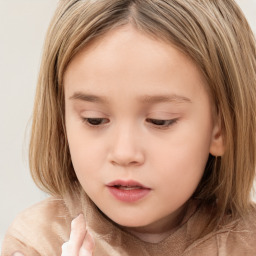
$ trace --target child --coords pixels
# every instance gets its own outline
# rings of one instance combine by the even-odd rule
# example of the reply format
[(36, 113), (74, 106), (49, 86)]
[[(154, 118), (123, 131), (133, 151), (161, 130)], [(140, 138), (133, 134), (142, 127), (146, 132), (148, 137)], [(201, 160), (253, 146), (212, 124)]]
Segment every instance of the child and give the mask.
[(250, 198), (255, 173), (256, 151), (256, 50), (254, 37), (241, 11), (233, 0), (61, 0), (50, 27), (45, 46), (35, 103), (30, 149), (30, 163), (32, 175), (38, 186), (53, 196), (20, 214), (9, 229), (5, 238), (2, 255), (90, 255), (101, 256), (168, 255), (251, 256), (256, 255), (256, 209)]

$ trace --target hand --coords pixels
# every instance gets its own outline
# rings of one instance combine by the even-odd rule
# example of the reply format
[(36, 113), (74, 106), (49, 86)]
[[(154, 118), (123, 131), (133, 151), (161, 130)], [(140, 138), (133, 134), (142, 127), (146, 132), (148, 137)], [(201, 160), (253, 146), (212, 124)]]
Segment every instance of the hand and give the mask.
[(73, 220), (71, 224), (71, 232), (69, 241), (63, 244), (62, 247), (62, 252), (61, 256), (92, 256), (93, 254), (94, 242), (92, 237), (89, 233), (86, 227), (86, 223), (82, 214), (81, 214)]

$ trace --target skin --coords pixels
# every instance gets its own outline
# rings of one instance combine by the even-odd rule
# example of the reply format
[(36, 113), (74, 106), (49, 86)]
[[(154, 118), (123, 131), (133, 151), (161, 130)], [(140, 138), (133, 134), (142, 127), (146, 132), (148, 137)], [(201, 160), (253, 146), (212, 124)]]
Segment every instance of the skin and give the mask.
[(23, 254), (19, 252), (15, 252), (15, 253), (11, 255), (13, 256), (25, 256)]
[(85, 256), (92, 256), (93, 254), (94, 242), (92, 236), (91, 236), (86, 228), (86, 225), (84, 217), (81, 213), (80, 215), (73, 220), (71, 224), (71, 232), (69, 241), (63, 244), (62, 247), (62, 252), (61, 256), (68, 256), (72, 255)]
[[(219, 122), (214, 113), (211, 99), (206, 90), (207, 85), (201, 73), (195, 64), (186, 56), (170, 44), (153, 39), (147, 35), (140, 33), (133, 26), (128, 25), (109, 32), (99, 40), (94, 42), (75, 56), (69, 65), (64, 76), (66, 123), (67, 134), (73, 165), (78, 178), (83, 188), (100, 210), (124, 229), (145, 241), (156, 243), (167, 237), (179, 224), (185, 211), (187, 202), (200, 182), (209, 154), (220, 155), (224, 152)], [(138, 201), (131, 203), (123, 202), (116, 199), (109, 191), (106, 184), (118, 179), (125, 180), (134, 180), (151, 189), (149, 194)]]

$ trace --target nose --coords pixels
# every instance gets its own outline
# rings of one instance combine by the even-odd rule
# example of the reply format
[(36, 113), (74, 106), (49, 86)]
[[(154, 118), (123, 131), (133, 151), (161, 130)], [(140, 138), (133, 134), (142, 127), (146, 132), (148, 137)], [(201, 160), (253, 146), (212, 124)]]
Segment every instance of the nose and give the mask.
[(113, 139), (111, 141), (111, 149), (109, 153), (109, 159), (112, 164), (126, 167), (129, 166), (138, 166), (143, 164), (145, 160), (145, 156), (143, 150), (143, 146), (140, 139), (138, 134), (135, 129), (130, 128), (126, 126), (122, 129), (118, 129), (113, 135)]

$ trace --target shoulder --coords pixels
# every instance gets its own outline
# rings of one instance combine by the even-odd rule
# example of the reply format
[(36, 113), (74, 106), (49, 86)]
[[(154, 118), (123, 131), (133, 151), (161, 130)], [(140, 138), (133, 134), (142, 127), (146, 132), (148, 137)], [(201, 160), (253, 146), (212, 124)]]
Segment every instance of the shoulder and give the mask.
[(9, 233), (13, 230), (18, 230), (22, 229), (22, 231), (29, 231), (33, 233), (36, 232), (40, 233), (44, 230), (50, 231), (51, 227), (51, 224), (58, 225), (65, 225), (66, 221), (69, 217), (69, 215), (63, 200), (52, 197), (50, 197), (28, 208), (20, 213), (15, 219), (9, 229)]
[(58, 221), (62, 219), (67, 217), (68, 213), (67, 209), (63, 200), (54, 197), (50, 197), (26, 209), (19, 214), (14, 221), (13, 225), (14, 224), (21, 221), (22, 222), (28, 222), (35, 221), (36, 219), (37, 224), (45, 225), (45, 222), (49, 223), (49, 221)]
[(7, 231), (3, 244), (3, 255), (11, 255), (6, 253), (12, 250), (13, 251), (23, 251), (28, 253), (24, 255), (48, 255), (55, 255), (57, 247), (60, 250), (62, 243), (68, 239), (70, 231), (70, 217), (63, 200), (51, 197), (36, 204), (20, 213), (15, 219)]
[(240, 218), (237, 222), (230, 226), (224, 234), (218, 236), (221, 238), (219, 240), (223, 247), (225, 246), (226, 250), (231, 253), (229, 254), (232, 255), (246, 255), (251, 256), (256, 255), (256, 206), (255, 204), (249, 215), (243, 218)]
[(224, 225), (221, 229), (211, 233), (199, 240), (194, 243), (187, 251), (185, 255), (187, 256), (194, 255), (206, 254), (209, 256), (217, 255), (224, 256), (230, 256), (228, 255), (237, 256), (241, 255), (246, 256), (256, 256), (256, 204), (253, 208), (250, 213), (250, 214), (243, 218), (231, 222)]

